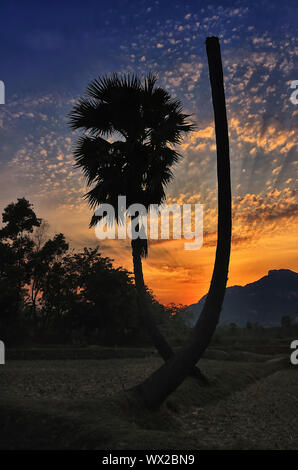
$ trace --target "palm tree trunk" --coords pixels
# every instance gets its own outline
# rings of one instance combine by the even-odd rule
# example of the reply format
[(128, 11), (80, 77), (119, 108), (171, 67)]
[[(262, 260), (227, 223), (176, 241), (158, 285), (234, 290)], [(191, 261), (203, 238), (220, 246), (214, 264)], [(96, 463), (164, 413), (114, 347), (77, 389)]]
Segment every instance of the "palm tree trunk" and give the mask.
[(206, 39), (206, 48), (207, 52), (214, 113), (217, 151), (218, 204), (218, 234), (216, 254), (213, 273), (209, 290), (202, 312), (190, 336), (189, 340), (182, 349), (135, 389), (143, 401), (145, 406), (150, 409), (157, 409), (163, 402), (184, 380), (193, 368), (208, 346), (218, 323), (224, 297), (228, 275), (230, 253), (232, 224), (231, 215), (231, 193), (230, 170), (228, 128), (227, 121), (222, 66), (219, 41), (215, 36)]
[[(143, 275), (141, 255), (142, 249), (142, 240), (137, 239), (131, 241), (134, 272), (135, 283), (138, 295), (139, 310), (142, 320), (147, 332), (151, 338), (155, 347), (162, 358), (166, 361), (174, 356), (174, 352), (164, 337), (159, 330), (152, 316), (146, 297), (146, 290)], [(196, 378), (203, 385), (208, 385), (209, 381), (196, 366), (189, 373)]]
[(138, 296), (139, 310), (144, 325), (149, 335), (153, 341), (156, 348), (160, 354), (162, 358), (166, 361), (171, 357), (173, 353), (170, 347), (167, 342), (163, 336), (160, 332), (154, 320), (153, 320), (149, 305), (148, 305), (146, 297), (146, 290), (144, 282), (142, 267), (142, 263), (140, 251), (139, 246), (139, 239), (131, 241), (132, 250), (134, 273), (135, 283), (137, 291)]

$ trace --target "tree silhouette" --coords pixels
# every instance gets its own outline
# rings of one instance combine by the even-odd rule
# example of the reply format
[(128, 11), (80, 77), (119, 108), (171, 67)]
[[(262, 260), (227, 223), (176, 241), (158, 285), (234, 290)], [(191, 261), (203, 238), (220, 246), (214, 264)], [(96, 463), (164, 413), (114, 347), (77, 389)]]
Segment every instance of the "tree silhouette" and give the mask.
[(69, 247), (69, 246), (65, 239), (64, 235), (61, 233), (55, 235), (53, 239), (49, 239), (42, 245), (35, 244), (34, 248), (30, 254), (27, 267), (30, 274), (31, 281), (30, 292), (28, 296), (31, 306), (31, 312), (34, 319), (36, 318), (36, 310), (38, 295), (41, 293), (44, 282), (52, 264), (56, 261), (58, 257), (66, 253)]
[(7, 342), (14, 336), (20, 313), (23, 300), (24, 286), (30, 282), (30, 275), (28, 269), (28, 260), (31, 256), (34, 244), (30, 237), (35, 228), (40, 226), (42, 220), (37, 218), (32, 205), (26, 198), (19, 198), (16, 203), (13, 202), (6, 206), (2, 214), (2, 221), (4, 225), (0, 232), (0, 290), (1, 294), (0, 303), (0, 327), (4, 338)]
[(227, 284), (230, 253), (232, 224), (231, 215), (231, 187), (230, 176), (229, 143), (222, 66), (219, 41), (215, 36), (206, 39), (206, 47), (208, 59), (215, 123), (215, 127), (217, 151), (218, 206), (218, 234), (216, 254), (213, 273), (209, 290), (202, 312), (192, 332), (188, 341), (183, 348), (135, 389), (143, 401), (146, 407), (153, 409), (158, 408), (161, 404), (184, 380), (202, 355), (209, 344), (218, 322)]
[(39, 227), (41, 223), (41, 219), (37, 218), (37, 217), (29, 201), (24, 198), (18, 198), (17, 203), (11, 202), (4, 210), (2, 217), (2, 222), (6, 224), (0, 231), (0, 239), (7, 238), (14, 240), (18, 237), (22, 237), (23, 233), (32, 233), (35, 227)]
[[(127, 207), (133, 204), (141, 204), (148, 210), (151, 204), (160, 205), (165, 199), (165, 188), (172, 178), (172, 167), (182, 157), (172, 146), (181, 143), (182, 135), (192, 131), (193, 125), (188, 121), (189, 115), (183, 113), (181, 102), (177, 99), (172, 99), (167, 91), (156, 85), (157, 77), (150, 73), (142, 83), (139, 77), (127, 75), (119, 76), (114, 73), (110, 77), (104, 76), (94, 80), (88, 86), (84, 97), (79, 100), (70, 113), (70, 124), (73, 129), (82, 129), (86, 133), (79, 138), (74, 154), (77, 166), (82, 168), (88, 185), (92, 187), (85, 196), (92, 209), (101, 204), (110, 204), (115, 210), (115, 217), (118, 224), (123, 222), (121, 214), (118, 210), (118, 196), (126, 196)], [(143, 277), (142, 260), (148, 254), (148, 239), (137, 238), (131, 242), (135, 281), (141, 315), (145, 326), (161, 356), (167, 361), (174, 353), (154, 322), (146, 300), (146, 288)], [(141, 226), (140, 214), (133, 217), (138, 232), (145, 228)], [(94, 226), (101, 218), (94, 215), (89, 226)]]

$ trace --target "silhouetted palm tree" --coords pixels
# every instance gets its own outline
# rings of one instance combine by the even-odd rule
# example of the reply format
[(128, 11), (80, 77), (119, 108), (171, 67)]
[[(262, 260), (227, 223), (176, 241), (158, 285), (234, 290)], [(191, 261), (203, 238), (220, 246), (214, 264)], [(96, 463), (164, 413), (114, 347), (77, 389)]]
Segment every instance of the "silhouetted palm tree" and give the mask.
[(218, 234), (216, 254), (213, 273), (209, 290), (202, 312), (185, 346), (147, 379), (136, 388), (144, 403), (150, 409), (158, 408), (161, 404), (184, 380), (200, 358), (209, 344), (218, 322), (224, 298), (227, 281), (230, 255), (232, 222), (231, 215), (231, 189), (228, 128), (226, 110), (222, 66), (219, 41), (215, 36), (206, 39), (206, 45), (208, 60), (214, 112), (217, 153), (218, 203)]
[[(117, 223), (122, 223), (121, 215), (118, 211), (118, 195), (126, 196), (127, 207), (138, 202), (148, 210), (151, 204), (160, 205), (165, 199), (165, 188), (172, 178), (172, 167), (182, 157), (172, 146), (180, 143), (182, 136), (193, 129), (193, 125), (188, 121), (189, 115), (183, 113), (181, 102), (177, 99), (172, 99), (168, 92), (162, 88), (156, 86), (156, 77), (150, 73), (143, 82), (136, 76), (114, 74), (110, 77), (104, 76), (92, 81), (86, 90), (86, 94), (74, 107), (70, 115), (70, 124), (73, 129), (83, 129), (86, 133), (79, 138), (74, 154), (77, 166), (82, 168), (88, 185), (92, 187), (85, 197), (92, 208), (104, 203), (114, 206)], [(174, 353), (154, 322), (146, 300), (146, 288), (144, 282), (142, 268), (142, 257), (146, 256), (148, 251), (147, 239), (138, 239), (131, 242), (134, 270), (135, 284), (137, 289), (141, 315), (146, 328), (161, 356), (167, 361)], [(90, 226), (96, 225), (100, 217), (93, 216)], [(199, 379), (204, 380), (197, 368), (194, 373)], [(138, 214), (135, 221), (139, 225)]]

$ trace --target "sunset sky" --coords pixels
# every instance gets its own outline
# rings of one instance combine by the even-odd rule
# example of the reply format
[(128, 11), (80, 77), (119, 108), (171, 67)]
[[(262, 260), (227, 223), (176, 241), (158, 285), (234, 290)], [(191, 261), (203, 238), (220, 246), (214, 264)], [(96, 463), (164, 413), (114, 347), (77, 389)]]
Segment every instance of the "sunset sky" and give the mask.
[[(207, 36), (218, 35), (221, 41), (229, 125), (233, 199), (233, 243), (228, 285), (243, 285), (265, 275), (269, 269), (289, 268), (297, 271), (298, 263), (297, 232), (297, 132), (298, 106), (291, 102), (291, 82), (298, 79), (297, 55), (298, 51), (297, 36), (298, 3), (293, 1), (215, 1), (206, 6), (206, 1), (91, 1), (54, 2), (11, 1), (1, 6), (0, 80), (4, 81), (6, 89), (6, 105), (0, 105), (0, 211), (9, 203), (24, 195), (33, 204), (37, 214), (50, 223), (50, 233), (63, 232), (74, 248), (97, 245), (99, 241), (88, 225), (92, 214), (81, 196), (87, 191), (80, 170), (74, 170), (72, 152), (78, 134), (69, 130), (66, 116), (91, 79), (113, 72), (135, 72), (143, 76), (151, 70), (158, 74), (158, 83), (182, 101), (186, 112), (191, 113), (197, 129), (185, 139), (179, 148), (184, 159), (175, 167), (175, 179), (167, 189), (168, 202), (204, 204), (204, 245), (199, 251), (184, 251), (184, 240), (164, 240), (150, 245), (148, 259), (144, 261), (145, 281), (160, 301), (189, 304), (197, 301), (207, 292), (213, 265), (216, 242), (216, 155), (212, 106), (204, 41)], [(129, 242), (114, 240), (101, 243), (103, 254), (114, 259), (116, 264), (132, 269)]]

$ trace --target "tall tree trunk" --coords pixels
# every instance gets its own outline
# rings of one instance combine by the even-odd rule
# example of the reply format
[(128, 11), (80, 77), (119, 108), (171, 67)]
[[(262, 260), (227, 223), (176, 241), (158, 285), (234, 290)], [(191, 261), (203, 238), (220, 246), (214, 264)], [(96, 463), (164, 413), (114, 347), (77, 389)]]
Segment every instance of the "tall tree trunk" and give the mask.
[[(143, 276), (141, 255), (142, 251), (142, 247), (144, 240), (137, 239), (131, 241), (132, 250), (134, 273), (135, 283), (138, 295), (139, 311), (144, 325), (148, 333), (152, 340), (155, 347), (162, 358), (166, 361), (173, 357), (174, 353), (169, 344), (159, 330), (152, 316), (146, 297), (146, 290)], [(197, 367), (191, 368), (190, 374), (196, 378), (203, 385), (208, 385), (208, 380)]]
[(192, 332), (188, 341), (182, 349), (135, 389), (142, 399), (146, 407), (153, 409), (158, 408), (163, 402), (184, 380), (193, 368), (208, 346), (218, 323), (224, 297), (228, 275), (230, 253), (232, 224), (231, 215), (231, 193), (230, 170), (228, 128), (227, 121), (222, 66), (219, 41), (215, 36), (206, 39), (206, 48), (207, 52), (214, 113), (217, 151), (218, 204), (218, 234), (216, 254), (213, 273), (209, 290), (202, 312)]
[(142, 267), (142, 263), (140, 249), (140, 243), (143, 240), (136, 239), (131, 242), (132, 247), (132, 251), (134, 272), (135, 283), (137, 291), (138, 296), (139, 310), (144, 325), (156, 348), (162, 357), (165, 361), (169, 359), (173, 354), (171, 349), (167, 342), (163, 336), (160, 332), (154, 320), (153, 320), (149, 305), (148, 305), (146, 297), (146, 290), (144, 282)]

